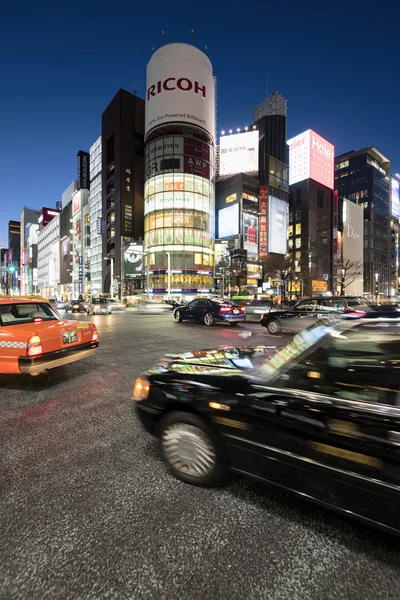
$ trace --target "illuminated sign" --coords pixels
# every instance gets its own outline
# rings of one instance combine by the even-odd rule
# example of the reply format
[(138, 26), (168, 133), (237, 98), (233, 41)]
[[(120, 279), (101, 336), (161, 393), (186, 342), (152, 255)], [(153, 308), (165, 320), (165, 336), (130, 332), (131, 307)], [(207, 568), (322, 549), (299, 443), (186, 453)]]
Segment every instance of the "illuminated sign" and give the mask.
[(244, 238), (243, 246), (247, 253), (249, 257), (258, 258), (258, 217), (252, 214), (248, 213), (243, 213), (243, 240)]
[(227, 204), (233, 202), (237, 200), (237, 195), (238, 194), (234, 193), (229, 195), (225, 198), (225, 200)]
[(400, 183), (398, 179), (394, 177), (391, 177), (391, 197), (392, 201), (391, 208), (391, 212), (392, 216), (399, 220), (400, 216)]
[(124, 250), (124, 272), (125, 278), (139, 278), (142, 276), (143, 260), (143, 246), (134, 244), (129, 244)]
[[(343, 233), (339, 249), (342, 258), (345, 263), (348, 261), (353, 264), (359, 264), (360, 268), (355, 270), (360, 272), (355, 276), (352, 282), (350, 276), (346, 283), (346, 294), (351, 295), (362, 295), (364, 287), (362, 261), (363, 263), (364, 241), (364, 208), (344, 198), (343, 203), (343, 211), (342, 215), (343, 227)], [(340, 280), (340, 271), (338, 274), (338, 280)]]
[(74, 215), (81, 210), (81, 192), (78, 192), (74, 195), (73, 200), (73, 209), (72, 214)]
[(218, 237), (221, 238), (229, 237), (237, 235), (239, 232), (239, 204), (237, 203), (223, 209), (219, 210), (219, 233)]
[(258, 172), (259, 166), (259, 133), (257, 129), (252, 131), (231, 135), (220, 137), (220, 176), (231, 175), (238, 173), (245, 173)]
[(258, 197), (255, 195), (244, 191), (243, 194), (243, 199), (249, 200), (253, 202), (258, 202)]
[(260, 211), (259, 232), (259, 255), (260, 259), (268, 257), (268, 209), (269, 205), (268, 186), (260, 186), (260, 202), (259, 207)]
[(308, 130), (301, 134), (296, 136), (287, 142), (289, 146), (289, 184), (292, 185), (309, 178), (331, 189), (334, 189), (334, 146), (312, 130)]
[(209, 213), (211, 209), (211, 199), (202, 195), (188, 192), (182, 193), (173, 192), (168, 194), (156, 194), (150, 197), (145, 201), (144, 214), (146, 215), (155, 211), (177, 209), (196, 210)]
[(215, 82), (213, 76), (211, 63), (205, 54), (191, 45), (175, 43), (162, 46), (153, 55), (147, 66), (146, 75), (147, 88), (145, 112), (145, 136), (154, 128), (169, 123), (186, 123), (205, 129), (213, 138), (215, 134)]
[(187, 244), (197, 246), (202, 246), (211, 247), (211, 237), (210, 233), (201, 230), (181, 228), (171, 228), (169, 229), (159, 229), (151, 231), (146, 234), (146, 241), (147, 247), (179, 244)]
[(287, 203), (283, 200), (277, 198), (273, 196), (269, 196), (268, 221), (268, 252), (270, 253), (286, 255), (287, 249)]

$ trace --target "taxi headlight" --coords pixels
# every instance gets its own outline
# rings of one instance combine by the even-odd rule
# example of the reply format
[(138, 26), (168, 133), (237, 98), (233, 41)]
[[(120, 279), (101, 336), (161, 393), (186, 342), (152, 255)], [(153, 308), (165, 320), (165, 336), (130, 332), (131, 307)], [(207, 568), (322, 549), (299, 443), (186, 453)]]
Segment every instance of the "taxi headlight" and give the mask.
[(138, 401), (147, 399), (149, 395), (150, 383), (146, 377), (141, 376), (136, 379), (133, 390), (133, 399)]

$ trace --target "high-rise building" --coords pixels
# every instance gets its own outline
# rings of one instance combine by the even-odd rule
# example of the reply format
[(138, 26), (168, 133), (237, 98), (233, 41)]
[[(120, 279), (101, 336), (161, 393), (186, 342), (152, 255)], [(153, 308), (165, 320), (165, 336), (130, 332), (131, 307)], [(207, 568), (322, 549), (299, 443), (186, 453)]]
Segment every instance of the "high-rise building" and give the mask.
[(38, 250), (38, 271), (37, 284), (40, 292), (44, 297), (49, 298), (59, 297), (60, 293), (60, 211), (52, 209), (43, 208), (41, 212), (39, 231), (37, 236)]
[(75, 192), (72, 198), (72, 232), (71, 236), (72, 248), (72, 287), (74, 298), (89, 294), (91, 290), (90, 279), (90, 219), (89, 190), (83, 188)]
[(16, 292), (20, 289), (19, 281), (21, 246), (21, 222), (10, 220), (8, 226), (8, 268), (7, 287), (8, 291)]
[(391, 266), (390, 249), (391, 241), (390, 212), (390, 161), (374, 147), (370, 147), (357, 151), (352, 150), (335, 158), (335, 190), (337, 190), (339, 202), (344, 198), (361, 205), (364, 209), (364, 293), (374, 296), (377, 290), (379, 295), (387, 297), (391, 292)]
[(336, 284), (332, 279), (334, 242), (332, 232), (333, 190), (334, 174), (334, 146), (311, 129), (289, 140), (290, 188), (288, 238), (288, 249), (295, 267), (296, 280), (291, 284), (291, 290), (296, 297), (302, 292), (306, 295), (320, 294), (332, 290)]
[(102, 292), (103, 281), (102, 270), (103, 264), (102, 219), (102, 140), (101, 135), (90, 148), (90, 166), (89, 170), (90, 182), (89, 205), (90, 205), (90, 267), (91, 293), (95, 295)]
[(24, 207), (20, 216), (21, 229), (20, 242), (20, 288), (23, 295), (33, 293), (36, 288), (37, 282), (37, 236), (40, 211), (32, 208)]
[(191, 297), (210, 292), (213, 286), (215, 197), (215, 83), (210, 60), (204, 53), (189, 44), (174, 43), (165, 45), (155, 52), (147, 66), (147, 83), (145, 129), (145, 258), (149, 277), (151, 293)]
[(77, 181), (73, 181), (63, 193), (62, 197), (60, 219), (60, 280), (59, 295), (65, 299), (72, 299), (73, 290), (72, 283), (73, 282), (72, 275), (73, 271), (72, 238), (73, 231), (72, 228), (72, 199), (77, 190)]
[(392, 175), (390, 179), (391, 183), (390, 188), (390, 212), (391, 216), (390, 220), (391, 226), (390, 259), (391, 263), (390, 286), (390, 296), (397, 297), (400, 293), (400, 245), (400, 174), (397, 173)]
[[(102, 217), (104, 226), (103, 243), (103, 255), (106, 259), (103, 265), (103, 290), (107, 292), (111, 289), (111, 283), (117, 288), (120, 294), (123, 287), (123, 249), (133, 241), (141, 241), (143, 237), (143, 225), (144, 221), (143, 208), (144, 172), (144, 100), (126, 91), (120, 89), (102, 114)], [(111, 282), (111, 271), (116, 281)], [(113, 270), (109, 263), (113, 260)]]

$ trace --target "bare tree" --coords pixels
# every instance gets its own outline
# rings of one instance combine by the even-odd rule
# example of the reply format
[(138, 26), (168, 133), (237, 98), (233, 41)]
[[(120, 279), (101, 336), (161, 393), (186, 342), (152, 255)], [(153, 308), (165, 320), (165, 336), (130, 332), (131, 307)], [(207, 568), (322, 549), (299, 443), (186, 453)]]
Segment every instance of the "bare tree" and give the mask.
[(282, 284), (281, 287), (281, 299), (283, 304), (285, 298), (285, 283), (293, 276), (293, 263), (291, 257), (287, 255), (273, 254), (269, 254), (263, 263), (264, 276), (279, 278)]
[(348, 259), (346, 261), (343, 258), (338, 260), (337, 265), (337, 276), (340, 283), (340, 294), (344, 296), (346, 287), (355, 281), (359, 276), (363, 275), (363, 263), (359, 261), (352, 261)]

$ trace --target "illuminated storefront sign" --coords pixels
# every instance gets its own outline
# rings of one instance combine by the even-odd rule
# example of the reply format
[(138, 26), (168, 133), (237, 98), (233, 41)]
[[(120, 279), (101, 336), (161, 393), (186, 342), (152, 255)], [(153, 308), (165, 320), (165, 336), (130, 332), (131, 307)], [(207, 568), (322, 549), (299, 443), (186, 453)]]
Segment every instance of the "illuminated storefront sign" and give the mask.
[(268, 186), (260, 186), (260, 202), (259, 206), (260, 210), (259, 235), (259, 255), (260, 259), (266, 258), (268, 255), (268, 209), (269, 205)]
[(170, 229), (159, 229), (147, 232), (146, 237), (146, 241), (147, 247), (179, 244), (188, 244), (196, 246), (204, 246), (209, 247), (211, 244), (211, 234), (208, 232), (194, 229), (176, 228)]
[(255, 195), (244, 191), (242, 195), (243, 197), (243, 199), (249, 200), (253, 202), (258, 202), (258, 197)]
[(199, 194), (188, 192), (178, 194), (174, 192), (169, 194), (163, 193), (155, 194), (147, 198), (145, 202), (144, 214), (146, 215), (155, 211), (163, 211), (173, 209), (180, 209), (202, 211), (209, 214), (211, 209), (212, 204), (211, 199)]

